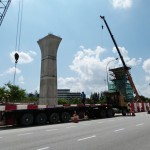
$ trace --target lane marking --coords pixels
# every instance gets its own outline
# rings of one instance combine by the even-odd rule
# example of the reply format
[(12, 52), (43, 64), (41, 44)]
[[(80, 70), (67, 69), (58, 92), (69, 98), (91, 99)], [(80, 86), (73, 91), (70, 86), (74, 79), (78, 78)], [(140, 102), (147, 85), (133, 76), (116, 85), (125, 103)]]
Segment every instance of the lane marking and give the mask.
[(0, 137), (1, 140), (3, 137)]
[(92, 136), (83, 138), (77, 140), (80, 141), (87, 140), (88, 139), (95, 138), (97, 136), (95, 135)]
[(55, 131), (59, 129), (48, 129), (50, 130), (45, 130), (48, 132)]
[(68, 128), (74, 128), (78, 126), (67, 126), (69, 127), (65, 127)]
[(114, 132), (117, 132), (125, 130), (125, 128), (121, 128), (121, 129), (114, 130)]
[(38, 150), (42, 150), (49, 149), (49, 147), (43, 147), (45, 148), (36, 149)]
[(107, 121), (109, 122), (113, 122), (115, 120), (112, 119), (110, 120)]
[(82, 124), (86, 126), (87, 125), (92, 125), (89, 123), (90, 124), (86, 123), (88, 124)]
[(96, 122), (99, 124), (104, 123), (104, 121), (99, 121), (101, 122)]
[(139, 123), (141, 124), (137, 124), (136, 126), (141, 126), (145, 124), (143, 123)]
[(23, 136), (32, 134), (34, 133), (25, 133), (21, 134), (18, 134), (18, 136)]

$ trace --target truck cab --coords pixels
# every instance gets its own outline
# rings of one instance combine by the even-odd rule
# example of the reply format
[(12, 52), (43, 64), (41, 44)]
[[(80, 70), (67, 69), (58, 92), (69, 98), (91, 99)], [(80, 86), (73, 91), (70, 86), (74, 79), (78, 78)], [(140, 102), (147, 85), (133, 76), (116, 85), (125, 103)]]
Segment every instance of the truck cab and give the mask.
[(102, 91), (102, 95), (106, 101), (107, 104), (110, 108), (111, 106), (114, 111), (114, 113), (122, 113), (123, 116), (125, 116), (128, 111), (127, 107), (127, 103), (124, 96), (119, 92), (104, 91), (103, 93)]

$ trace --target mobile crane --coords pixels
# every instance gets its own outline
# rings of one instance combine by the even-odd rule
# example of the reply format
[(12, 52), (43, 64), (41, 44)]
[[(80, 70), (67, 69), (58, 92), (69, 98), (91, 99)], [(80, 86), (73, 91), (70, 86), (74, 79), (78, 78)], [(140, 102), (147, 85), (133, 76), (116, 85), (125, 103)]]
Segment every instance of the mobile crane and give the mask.
[(106, 21), (104, 16), (100, 16), (100, 17), (104, 22), (108, 30), (114, 44), (118, 53), (121, 60), (126, 74), (130, 84), (136, 96), (138, 102), (139, 99), (140, 101), (140, 97), (137, 90), (135, 85), (132, 79), (131, 75), (127, 66), (124, 60), (122, 55), (121, 54), (117, 44), (113, 35), (112, 34), (110, 29)]

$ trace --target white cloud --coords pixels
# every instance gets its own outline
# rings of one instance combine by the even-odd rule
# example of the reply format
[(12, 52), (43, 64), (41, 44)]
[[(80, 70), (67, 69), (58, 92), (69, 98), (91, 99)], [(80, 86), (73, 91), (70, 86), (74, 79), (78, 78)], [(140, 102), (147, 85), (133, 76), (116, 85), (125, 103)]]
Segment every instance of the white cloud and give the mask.
[(38, 54), (34, 51), (30, 51), (32, 50), (28, 51), (31, 53), (29, 54), (36, 55)]
[[(148, 86), (150, 87), (150, 58), (148, 59), (143, 62), (143, 66), (142, 67), (145, 72), (146, 73), (147, 73), (145, 76), (145, 80)], [(147, 91), (147, 95), (149, 95), (150, 97), (149, 90), (147, 90)], [(147, 88), (146, 87), (146, 89), (147, 89)]]
[(20, 74), (21, 72), (22, 71), (18, 68), (17, 67), (15, 71), (15, 67), (12, 67), (8, 69), (1, 74), (0, 73), (1, 78), (3, 76), (5, 76), (9, 74), (14, 74), (16, 70), (16, 74)]
[(142, 66), (145, 72), (150, 74), (150, 58), (148, 59), (143, 62), (143, 66)]
[(132, 6), (133, 0), (112, 0), (112, 4), (114, 8), (118, 8), (123, 9), (131, 8)]
[[(89, 49), (85, 49), (82, 45), (81, 48), (80, 46), (81, 50), (77, 52), (71, 65), (69, 66), (71, 70), (75, 72), (76, 75), (77, 73), (77, 77), (72, 77), (62, 78), (62, 77), (58, 79), (58, 82), (59, 88), (68, 88), (72, 90), (72, 91), (76, 91), (80, 92), (85, 91), (85, 92), (88, 96), (92, 93), (90, 92), (98, 92), (106, 90), (106, 82), (104, 81), (106, 78), (106, 66), (109, 61), (114, 59), (113, 57), (109, 57), (105, 59), (101, 60), (101, 55), (106, 51), (103, 47), (102, 49), (99, 45), (95, 50)], [(113, 63), (112, 61), (111, 66)]]
[[(124, 60), (127, 66), (132, 67), (138, 65), (142, 62), (142, 58), (137, 58), (139, 59), (134, 58), (130, 58), (128, 55), (128, 51), (123, 47), (119, 47), (120, 52), (123, 57)], [(113, 47), (113, 51), (112, 49), (113, 53), (116, 53), (118, 55), (118, 59), (119, 57), (118, 53), (115, 47)], [(119, 65), (122, 65), (121, 59)]]
[[(108, 68), (111, 68), (118, 67), (118, 61), (119, 61), (120, 66), (122, 66), (121, 60), (113, 61), (111, 60), (114, 60), (118, 54), (115, 49), (114, 47), (113, 50), (115, 57), (108, 57), (104, 59), (101, 59), (101, 58), (106, 50), (106, 49), (99, 47), (101, 46), (96, 47), (96, 49), (95, 50), (89, 49), (84, 48), (84, 46), (80, 46), (81, 50), (78, 51), (74, 57), (74, 58), (71, 65), (69, 67), (74, 73), (75, 77), (71, 77), (61, 78), (63, 77), (58, 78), (58, 87), (61, 88), (66, 88), (71, 89), (71, 91), (81, 92), (84, 91), (87, 95), (88, 97), (91, 93), (92, 92), (100, 92), (106, 90), (106, 78), (107, 74), (106, 69), (107, 64), (109, 63), (109, 66), (108, 64)], [(140, 64), (142, 60), (141, 58), (137, 59), (135, 58), (131, 58), (128, 56), (128, 52), (124, 47), (120, 47), (120, 50), (123, 56), (127, 65), (134, 66)]]
[(145, 78), (145, 79), (150, 85), (150, 76), (146, 75)]
[[(78, 51), (72, 63), (72, 65), (70, 65), (70, 69), (74, 71), (80, 76), (87, 79), (91, 78), (92, 75), (93, 77), (93, 72), (98, 69), (104, 69), (104, 67), (103, 62), (100, 62), (100, 55), (106, 50), (98, 46), (96, 49), (96, 50), (87, 49), (83, 49), (80, 51)], [(88, 73), (88, 77), (87, 75)]]
[(21, 75), (18, 79), (18, 81), (20, 84), (24, 84), (24, 77), (22, 76)]
[[(15, 71), (15, 67), (12, 67), (8, 69), (4, 74), (13, 74)], [(21, 72), (21, 70), (17, 68), (16, 69), (16, 74), (22, 73)]]
[[(31, 51), (26, 53), (24, 52), (17, 52), (19, 54), (19, 58), (18, 63), (21, 64), (31, 63), (33, 60), (32, 56), (31, 58), (31, 52), (33, 55), (33, 52), (35, 56), (36, 53), (32, 51)], [(14, 63), (15, 61), (14, 55), (16, 52), (14, 51), (10, 53), (10, 57), (12, 62)]]

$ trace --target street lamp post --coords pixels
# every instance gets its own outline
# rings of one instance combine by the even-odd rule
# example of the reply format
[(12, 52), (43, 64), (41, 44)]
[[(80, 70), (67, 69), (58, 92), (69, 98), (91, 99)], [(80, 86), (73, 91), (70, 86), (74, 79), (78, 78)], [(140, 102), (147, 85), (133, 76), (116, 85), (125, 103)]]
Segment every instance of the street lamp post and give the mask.
[(112, 60), (107, 63), (106, 67), (106, 71), (107, 77), (106, 79), (107, 83), (107, 87), (109, 91), (108, 77), (108, 69), (107, 68), (110, 63), (116, 60), (118, 60), (118, 58), (116, 58)]

